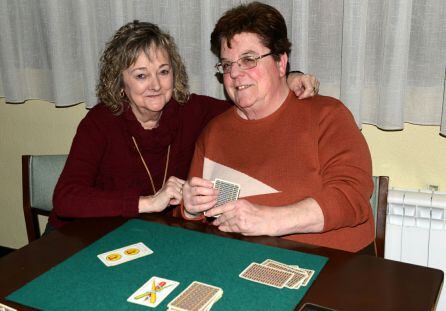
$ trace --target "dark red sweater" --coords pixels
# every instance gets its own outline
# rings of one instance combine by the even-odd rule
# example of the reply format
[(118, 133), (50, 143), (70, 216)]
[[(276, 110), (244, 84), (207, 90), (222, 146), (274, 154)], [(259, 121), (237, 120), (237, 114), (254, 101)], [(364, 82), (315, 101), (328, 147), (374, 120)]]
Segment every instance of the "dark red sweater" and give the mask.
[(53, 202), (54, 208), (49, 219), (50, 225), (59, 228), (72, 218), (121, 216), (128, 217), (138, 216), (138, 201), (140, 196), (153, 194), (149, 178), (130, 136), (135, 137), (141, 151), (154, 180), (156, 190), (160, 190), (163, 180), (168, 146), (171, 145), (170, 157), (167, 176), (174, 176), (186, 179), (194, 150), (195, 143), (204, 126), (215, 116), (226, 110), (230, 106), (227, 102), (200, 95), (192, 94), (188, 102), (181, 106), (172, 99), (165, 107), (158, 127), (152, 130), (144, 130), (128, 106), (120, 116), (114, 116), (104, 104), (99, 104), (90, 110), (78, 126), (66, 164), (54, 191)]

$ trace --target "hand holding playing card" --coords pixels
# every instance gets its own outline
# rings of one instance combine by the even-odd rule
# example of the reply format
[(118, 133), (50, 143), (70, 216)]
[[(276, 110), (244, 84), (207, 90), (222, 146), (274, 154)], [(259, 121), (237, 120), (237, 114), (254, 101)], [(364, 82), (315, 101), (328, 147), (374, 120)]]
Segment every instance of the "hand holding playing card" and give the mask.
[(269, 207), (257, 205), (243, 199), (239, 199), (214, 208), (206, 212), (206, 216), (210, 217), (215, 215), (222, 214), (212, 223), (222, 231), (227, 232), (236, 232), (251, 236), (264, 235), (276, 235), (272, 227), (276, 213), (273, 211), (274, 207)]
[(197, 177), (193, 177), (186, 182), (183, 188), (183, 198), (184, 202), (185, 212), (191, 215), (195, 215), (200, 214), (214, 206), (217, 202), (218, 190), (214, 189), (211, 181), (207, 180)]

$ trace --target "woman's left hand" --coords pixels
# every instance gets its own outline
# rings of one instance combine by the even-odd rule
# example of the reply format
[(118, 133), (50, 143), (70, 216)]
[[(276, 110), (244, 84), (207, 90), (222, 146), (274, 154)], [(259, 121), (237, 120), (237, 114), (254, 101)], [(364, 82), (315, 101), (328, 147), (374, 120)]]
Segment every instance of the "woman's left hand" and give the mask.
[(320, 83), (314, 75), (291, 72), (287, 78), (287, 83), (290, 90), (294, 91), (295, 95), (300, 99), (308, 98), (317, 95), (319, 91), (319, 87)]
[(181, 202), (182, 198), (182, 191), (185, 181), (177, 177), (171, 176), (166, 182), (163, 186), (156, 194), (152, 196), (148, 196), (140, 197), (138, 209), (139, 209), (139, 213), (162, 212), (167, 206), (172, 205), (177, 205)]

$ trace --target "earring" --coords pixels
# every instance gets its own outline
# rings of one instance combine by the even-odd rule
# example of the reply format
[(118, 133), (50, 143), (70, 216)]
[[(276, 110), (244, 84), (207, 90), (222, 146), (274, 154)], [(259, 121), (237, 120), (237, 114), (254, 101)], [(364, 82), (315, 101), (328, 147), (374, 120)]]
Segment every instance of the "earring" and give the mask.
[(125, 93), (123, 89), (121, 89), (120, 92), (120, 97), (123, 98), (125, 97)]

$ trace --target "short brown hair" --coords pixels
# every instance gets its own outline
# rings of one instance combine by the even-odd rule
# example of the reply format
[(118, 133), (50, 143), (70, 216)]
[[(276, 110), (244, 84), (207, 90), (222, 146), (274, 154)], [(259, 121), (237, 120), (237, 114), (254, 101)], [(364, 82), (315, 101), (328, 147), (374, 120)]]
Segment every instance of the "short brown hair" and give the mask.
[(278, 55), (285, 53), (290, 54), (291, 50), (291, 44), (288, 39), (287, 34), (287, 27), (284, 19), (282, 15), (278, 10), (271, 6), (260, 2), (252, 2), (248, 4), (243, 4), (226, 11), (222, 17), (217, 22), (211, 35), (211, 50), (216, 56), (220, 57), (221, 43), (221, 39), (226, 39), (229, 48), (230, 42), (235, 35), (246, 32), (256, 34), (260, 37), (263, 45), (269, 48), (274, 55), (276, 60), (278, 60)]
[(106, 45), (105, 49), (100, 58), (99, 80), (96, 89), (97, 97), (115, 114), (120, 114), (123, 109), (123, 100), (122, 95), (123, 83), (122, 72), (136, 62), (137, 57), (143, 52), (148, 55), (149, 51), (153, 48), (160, 48), (166, 51), (169, 56), (173, 68), (174, 84), (173, 96), (178, 102), (183, 103), (189, 99), (188, 78), (184, 64), (173, 39), (168, 33), (164, 32), (156, 25), (151, 23), (145, 22), (134, 21), (123, 26), (115, 33), (113, 37)]

